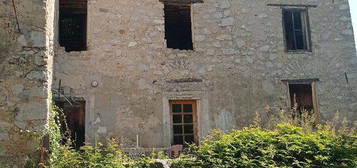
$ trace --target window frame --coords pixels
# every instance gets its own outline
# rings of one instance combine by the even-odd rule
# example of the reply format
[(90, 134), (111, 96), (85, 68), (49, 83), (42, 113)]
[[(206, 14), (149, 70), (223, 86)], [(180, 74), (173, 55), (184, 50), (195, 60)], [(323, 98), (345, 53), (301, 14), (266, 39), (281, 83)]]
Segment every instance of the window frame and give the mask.
[[(175, 134), (174, 131), (174, 127), (173, 116), (178, 114), (183, 116), (185, 114), (192, 114), (192, 119), (193, 119), (192, 123), (193, 127), (193, 142), (194, 144), (198, 144), (199, 137), (198, 136), (198, 126), (197, 101), (195, 100), (169, 100), (169, 104), (170, 122), (170, 126), (171, 134), (170, 141), (171, 145), (175, 145), (174, 140), (174, 136), (177, 135), (181, 136), (185, 136), (185, 133), (183, 129), (181, 134)], [(173, 104), (180, 104), (182, 105), (187, 104), (191, 104), (192, 106), (192, 113), (187, 113), (183, 112), (183, 108), (181, 113), (174, 113), (172, 107)], [(182, 121), (181, 123), (182, 127), (184, 125), (184, 121)], [(181, 144), (184, 145), (185, 147), (185, 144)]]
[[(311, 30), (310, 26), (309, 11), (307, 7), (289, 7), (285, 8), (282, 8), (282, 17), (283, 37), (285, 52), (292, 53), (297, 53), (312, 52)], [(287, 30), (285, 22), (285, 18), (284, 14), (286, 11), (290, 11), (293, 12), (298, 11), (302, 13), (303, 12), (305, 12), (305, 18), (301, 21), (303, 25), (302, 26), (304, 42), (304, 45), (307, 47), (304, 49), (298, 49), (292, 50), (294, 49), (289, 49), (287, 43)], [(295, 38), (296, 38), (295, 34), (294, 37)]]

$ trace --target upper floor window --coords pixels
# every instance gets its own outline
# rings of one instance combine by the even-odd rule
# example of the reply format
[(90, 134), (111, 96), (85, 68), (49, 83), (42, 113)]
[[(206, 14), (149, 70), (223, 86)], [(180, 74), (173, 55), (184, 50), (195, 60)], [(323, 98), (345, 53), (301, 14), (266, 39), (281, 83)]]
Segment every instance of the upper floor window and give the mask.
[(59, 44), (64, 47), (66, 51), (82, 51), (87, 49), (86, 43), (87, 43), (86, 37), (87, 29), (87, 0), (60, 0), (59, 13)]
[(167, 44), (167, 48), (170, 48), (184, 50), (193, 50), (191, 19), (191, 5), (189, 4), (175, 4), (165, 3), (164, 7), (165, 21), (165, 37)]
[(283, 9), (283, 20), (284, 24), (285, 40), (286, 50), (289, 51), (311, 51), (310, 33), (309, 24), (308, 14), (307, 9), (299, 9), (295, 8), (293, 9)]

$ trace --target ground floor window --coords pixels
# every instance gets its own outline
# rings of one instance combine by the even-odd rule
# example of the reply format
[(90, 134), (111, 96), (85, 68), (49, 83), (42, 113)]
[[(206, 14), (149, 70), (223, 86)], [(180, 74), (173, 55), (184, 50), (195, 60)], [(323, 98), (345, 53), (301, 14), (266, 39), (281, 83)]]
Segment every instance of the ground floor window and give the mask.
[(291, 102), (291, 106), (296, 108), (299, 110), (304, 110), (311, 111), (313, 110), (313, 106), (312, 89), (311, 84), (289, 84), (290, 99), (292, 103)]
[(315, 83), (313, 82), (289, 82), (288, 85), (289, 89), (290, 101), (290, 105), (293, 110), (293, 118), (298, 119), (303, 118), (304, 115), (310, 116), (316, 116), (317, 110), (317, 100), (315, 92)]
[(185, 145), (195, 143), (197, 142), (197, 106), (196, 101), (192, 100), (176, 100), (174, 101), (170, 101), (170, 110), (172, 121), (172, 131), (173, 129), (172, 145)]

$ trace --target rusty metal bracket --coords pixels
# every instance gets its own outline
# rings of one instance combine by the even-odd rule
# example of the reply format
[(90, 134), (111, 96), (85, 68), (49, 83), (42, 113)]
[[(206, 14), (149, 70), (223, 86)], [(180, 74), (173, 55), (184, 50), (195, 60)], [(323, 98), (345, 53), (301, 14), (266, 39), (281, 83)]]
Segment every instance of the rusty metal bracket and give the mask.
[(17, 27), (20, 34), (21, 32), (21, 30), (19, 24), (17, 12), (15, 2), (15, 0), (12, 0), (12, 4), (13, 8), (16, 21)]

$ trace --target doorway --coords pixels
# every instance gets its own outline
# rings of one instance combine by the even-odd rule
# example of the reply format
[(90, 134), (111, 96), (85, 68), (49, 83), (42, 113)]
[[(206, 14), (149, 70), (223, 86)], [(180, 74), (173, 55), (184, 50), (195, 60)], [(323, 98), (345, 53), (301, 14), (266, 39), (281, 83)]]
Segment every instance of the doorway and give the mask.
[[(72, 140), (72, 144), (74, 148), (78, 149), (85, 144), (85, 101), (75, 101), (71, 102), (65, 101), (55, 101), (56, 106), (61, 109), (63, 115), (60, 115), (59, 120), (60, 125), (61, 123), (61, 134), (68, 137)], [(66, 142), (65, 138), (64, 140), (64, 144)]]

